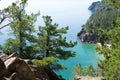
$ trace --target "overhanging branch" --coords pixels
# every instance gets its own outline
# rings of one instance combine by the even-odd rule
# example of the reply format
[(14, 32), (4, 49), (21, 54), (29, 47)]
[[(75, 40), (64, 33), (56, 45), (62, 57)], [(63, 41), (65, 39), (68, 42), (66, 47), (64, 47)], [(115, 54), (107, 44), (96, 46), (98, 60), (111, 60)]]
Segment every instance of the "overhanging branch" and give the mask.
[(1, 27), (0, 28), (0, 29), (4, 29), (3, 28), (10, 25), (12, 23), (9, 23)]

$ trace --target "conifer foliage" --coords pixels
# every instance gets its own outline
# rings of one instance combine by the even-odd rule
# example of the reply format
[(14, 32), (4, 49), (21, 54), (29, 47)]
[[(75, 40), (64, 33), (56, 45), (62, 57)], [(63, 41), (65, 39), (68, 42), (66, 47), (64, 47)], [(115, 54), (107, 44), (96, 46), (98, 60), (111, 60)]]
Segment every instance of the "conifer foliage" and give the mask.
[(33, 40), (33, 36), (34, 38), (33, 34), (35, 31), (35, 27), (34, 29), (35, 25), (34, 24), (37, 19), (37, 17), (39, 14), (40, 13), (33, 14), (33, 13), (29, 15), (26, 13), (25, 8), (27, 4), (27, 0), (21, 0), (20, 2), (16, 2), (12, 3), (13, 4), (4, 9), (4, 12), (5, 10), (7, 14), (8, 13), (12, 19), (13, 23), (12, 21), (12, 24), (10, 24), (11, 32), (14, 37), (15, 38), (9, 38), (6, 42), (4, 47), (3, 50), (4, 51), (9, 54), (13, 52), (13, 51), (17, 51), (18, 53), (24, 55), (22, 56), (27, 56), (26, 53), (28, 54), (26, 50), (26, 49), (31, 48), (33, 47), (29, 47), (27, 44), (27, 42), (31, 43)]
[(46, 57), (51, 56), (57, 57), (61, 59), (68, 59), (68, 58), (76, 55), (72, 52), (70, 51), (65, 51), (61, 48), (65, 48), (74, 47), (74, 45), (77, 43), (75, 42), (71, 42), (73, 41), (68, 42), (66, 41), (66, 37), (63, 37), (63, 34), (66, 34), (68, 29), (68, 27), (58, 28), (58, 24), (54, 23), (55, 24), (52, 24), (52, 20), (50, 16), (43, 16), (43, 21), (44, 19), (45, 26), (41, 26), (39, 27), (38, 38), (39, 42), (39, 46), (43, 54), (44, 52)]
[[(108, 37), (108, 41), (107, 42), (105, 41), (100, 42), (103, 44), (101, 47), (97, 48), (97, 49), (99, 52), (100, 53), (104, 55), (105, 59), (101, 61), (100, 60), (99, 66), (101, 70), (100, 72), (102, 73), (102, 77), (103, 76), (108, 80), (120, 80), (120, 70), (119, 72), (120, 68), (120, 16), (118, 15), (116, 20), (112, 22), (114, 23), (110, 24), (112, 25), (112, 29), (108, 30), (110, 31), (103, 30), (105, 29), (99, 31), (102, 31), (100, 35), (102, 36), (105, 35)], [(119, 12), (119, 7), (117, 6), (120, 6), (119, 2), (120, 2), (119, 0), (102, 0), (105, 2), (111, 5), (111, 6), (114, 10), (116, 8)], [(108, 43), (110, 46), (107, 46)]]
[[(29, 0), (19, 0), (16, 2), (14, 2), (9, 6), (3, 10), (4, 12), (8, 14), (10, 18), (9, 19), (13, 22), (9, 24), (9, 26), (11, 30), (10, 34), (14, 36), (12, 38), (8, 38), (3, 46), (0, 46), (1, 50), (5, 53), (10, 54), (14, 52), (16, 52), (23, 58), (36, 58), (37, 55), (42, 56), (42, 60), (43, 58), (44, 62), (46, 62), (45, 64), (49, 63), (48, 59), (50, 62), (54, 62), (58, 61), (58, 57), (60, 59), (67, 59), (70, 57), (76, 56), (75, 55), (75, 53), (69, 50), (66, 51), (62, 49), (67, 48), (73, 47), (78, 43), (72, 41), (68, 42), (67, 41), (63, 34), (66, 34), (68, 29), (68, 27), (59, 28), (57, 23), (53, 24), (52, 21), (52, 20), (50, 16), (43, 16), (43, 20), (45, 24), (45, 26), (40, 26), (38, 30), (36, 29), (35, 28), (35, 22), (36, 22), (38, 17), (40, 14), (39, 12), (34, 14), (35, 13), (27, 14), (25, 9), (27, 4), (27, 1)], [(35, 63), (39, 63), (39, 60), (35, 60), (38, 61)]]

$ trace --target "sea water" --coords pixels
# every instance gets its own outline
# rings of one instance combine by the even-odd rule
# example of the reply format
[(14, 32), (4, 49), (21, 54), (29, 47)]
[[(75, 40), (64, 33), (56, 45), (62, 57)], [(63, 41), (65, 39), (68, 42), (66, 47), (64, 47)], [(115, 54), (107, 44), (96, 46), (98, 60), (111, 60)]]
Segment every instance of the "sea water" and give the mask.
[[(82, 43), (80, 41), (77, 37), (77, 33), (81, 30), (82, 27), (81, 26), (86, 23), (92, 13), (88, 9), (88, 7), (94, 2), (99, 0), (28, 0), (28, 4), (26, 10), (28, 14), (33, 12), (34, 13), (40, 11), (40, 15), (41, 14), (36, 23), (36, 28), (40, 25), (44, 25), (43, 21), (41, 17), (44, 16), (48, 15), (52, 17), (53, 21), (53, 23), (58, 23), (59, 25), (59, 27), (64, 27), (69, 26), (69, 28), (68, 33), (64, 36), (66, 36), (68, 41), (72, 40), (73, 41), (77, 41), (78, 43), (75, 47), (70, 49), (76, 53), (76, 56), (68, 59), (69, 60), (61, 60), (57, 63), (64, 64), (67, 68), (67, 70), (63, 70), (55, 71), (58, 75), (62, 75), (65, 78), (71, 80), (73, 80), (74, 75), (72, 73), (74, 66), (79, 63), (81, 64), (83, 68), (86, 67), (91, 64), (96, 67), (99, 60), (99, 56), (95, 50), (95, 45)], [(4, 34), (4, 35), (0, 35), (0, 43), (3, 44), (8, 37), (9, 36), (5, 35), (6, 33), (7, 35), (10, 31), (9, 27), (8, 27), (1, 30)], [(8, 5), (13, 1), (16, 1), (14, 0), (2, 0), (0, 4), (0, 7), (3, 8)]]

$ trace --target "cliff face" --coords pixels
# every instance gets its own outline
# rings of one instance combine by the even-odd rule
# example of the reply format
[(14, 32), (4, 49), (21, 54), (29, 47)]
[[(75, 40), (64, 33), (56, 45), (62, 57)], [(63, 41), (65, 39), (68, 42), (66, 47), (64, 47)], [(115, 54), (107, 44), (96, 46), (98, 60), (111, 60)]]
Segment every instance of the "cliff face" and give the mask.
[(93, 12), (104, 10), (108, 10), (109, 8), (110, 7), (106, 4), (103, 4), (99, 1), (95, 2), (92, 3), (92, 4), (88, 9), (92, 11)]
[[(97, 1), (99, 2), (97, 2), (91, 3), (93, 4), (89, 7), (89, 11), (90, 10), (95, 14), (92, 14), (85, 25), (83, 25), (81, 30), (77, 35), (81, 42), (94, 43), (95, 43), (99, 42), (100, 32), (99, 34), (99, 29), (103, 29), (107, 31), (111, 29), (112, 27), (113, 21), (115, 21), (119, 13), (119, 12), (118, 10), (109, 8), (110, 7), (106, 5), (101, 3), (102, 2)], [(107, 40), (107, 38), (104, 39)]]
[(94, 34), (90, 33), (83, 29), (82, 29), (77, 35), (79, 38), (81, 42), (94, 43), (98, 42), (98, 34)]

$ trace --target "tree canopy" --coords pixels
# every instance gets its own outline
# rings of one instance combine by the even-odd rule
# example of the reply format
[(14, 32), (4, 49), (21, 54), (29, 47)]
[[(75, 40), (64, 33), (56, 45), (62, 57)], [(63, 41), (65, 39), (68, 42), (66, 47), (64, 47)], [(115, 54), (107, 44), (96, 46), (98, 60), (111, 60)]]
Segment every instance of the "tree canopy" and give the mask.
[(66, 59), (71, 56), (71, 57), (76, 55), (72, 52), (70, 51), (65, 51), (61, 48), (65, 48), (74, 47), (74, 44), (75, 46), (76, 42), (71, 42), (73, 41), (68, 42), (66, 41), (66, 37), (63, 37), (63, 34), (66, 34), (68, 29), (68, 27), (58, 28), (58, 24), (54, 23), (55, 24), (52, 24), (52, 20), (50, 16), (43, 16), (43, 21), (44, 19), (45, 26), (41, 26), (40, 25), (38, 34), (39, 44), (40, 49), (44, 54), (45, 52), (45, 56), (49, 56), (54, 55), (54, 57), (57, 57), (61, 59)]
[[(102, 42), (100, 40), (100, 42), (105, 44), (102, 45), (102, 47), (97, 48), (99, 52), (100, 53), (104, 55), (105, 59), (101, 61), (100, 60), (99, 66), (101, 69), (102, 76), (106, 77), (108, 80), (119, 80), (120, 78), (120, 71), (119, 73), (120, 67), (120, 58), (119, 60), (120, 56), (120, 45), (119, 47), (120, 43), (120, 17), (119, 14), (115, 20), (111, 25), (112, 25), (112, 29), (111, 29), (108, 31), (107, 31), (104, 29), (100, 30), (101, 34), (100, 32), (101, 37), (102, 35), (106, 35), (108, 38), (107, 44), (111, 45), (109, 46), (106, 45), (106, 41), (102, 41)], [(112, 7), (113, 9), (116, 8), (119, 10), (119, 7), (117, 6), (120, 6), (119, 2), (120, 2), (119, 0), (105, 0), (103, 1), (109, 3)]]
[[(69, 50), (64, 50), (64, 48), (68, 48), (73, 47), (78, 43), (70, 41), (70, 42), (67, 41), (65, 36), (62, 35), (65, 34), (66, 34), (69, 27), (61, 27), (63, 28), (58, 27), (58, 24), (54, 23), (53, 25), (52, 20), (50, 16), (44, 16), (42, 17), (45, 24), (44, 26), (39, 26), (39, 27), (37, 30), (35, 27), (35, 22), (36, 22), (39, 15), (40, 15), (39, 11), (38, 13), (35, 13), (27, 14), (25, 9), (27, 4), (27, 0), (19, 0), (21, 1), (14, 2), (9, 6), (3, 10), (6, 15), (6, 13), (11, 16), (7, 18), (13, 22), (9, 24), (9, 26), (11, 30), (10, 34), (14, 36), (12, 38), (8, 38), (3, 46), (0, 46), (1, 50), (5, 53), (10, 54), (14, 52), (17, 52), (20, 56), (22, 58), (30, 58), (28, 59), (38, 58), (38, 55), (40, 60), (35, 60), (35, 63), (39, 65), (47, 65), (50, 63), (57, 62), (59, 58), (60, 59), (67, 59), (70, 57), (74, 57), (75, 55), (75, 53)], [(4, 18), (4, 16), (2, 17), (1, 15), (0, 20), (2, 24), (2, 18)], [(2, 26), (1, 29), (3, 28)]]

